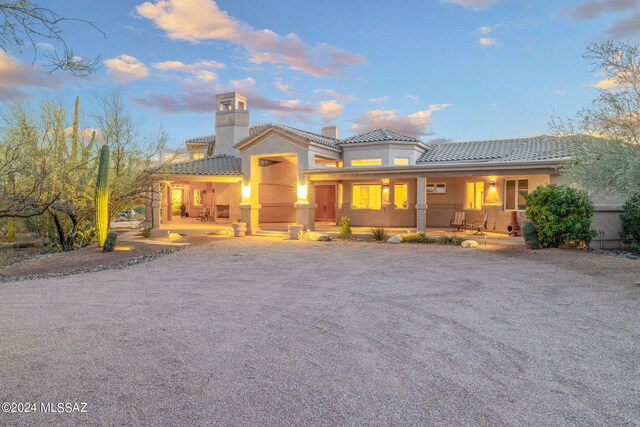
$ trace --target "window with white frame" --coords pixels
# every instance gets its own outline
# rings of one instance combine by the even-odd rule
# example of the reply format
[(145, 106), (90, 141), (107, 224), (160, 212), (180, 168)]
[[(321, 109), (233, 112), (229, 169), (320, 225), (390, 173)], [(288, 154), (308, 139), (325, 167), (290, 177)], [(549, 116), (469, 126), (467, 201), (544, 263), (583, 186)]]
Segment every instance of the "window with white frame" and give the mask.
[(465, 209), (472, 210), (478, 210), (482, 208), (484, 195), (484, 181), (478, 182), (466, 182), (466, 198)]
[(351, 166), (378, 166), (382, 164), (382, 159), (378, 158), (374, 158), (370, 159), (353, 159), (351, 162)]
[(528, 195), (529, 189), (528, 179), (505, 179), (505, 194), (504, 196), (505, 210), (526, 210), (526, 195)]
[(195, 189), (194, 188), (193, 193), (194, 206), (202, 206), (202, 191), (199, 189)]
[(398, 157), (394, 158), (394, 165), (409, 165), (409, 158), (405, 157)]
[(426, 186), (426, 192), (432, 194), (445, 194), (446, 192), (446, 184), (444, 183), (427, 183)]
[(352, 187), (352, 208), (357, 209), (381, 209), (382, 187), (380, 184), (354, 184)]

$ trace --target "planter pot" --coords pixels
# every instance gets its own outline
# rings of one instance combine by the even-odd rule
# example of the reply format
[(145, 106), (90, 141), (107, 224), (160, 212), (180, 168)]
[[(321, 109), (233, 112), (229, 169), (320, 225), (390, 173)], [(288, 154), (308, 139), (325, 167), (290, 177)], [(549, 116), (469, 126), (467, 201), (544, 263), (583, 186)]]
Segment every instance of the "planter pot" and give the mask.
[(300, 234), (304, 231), (304, 227), (303, 225), (299, 225), (295, 224), (297, 225), (288, 225), (288, 229), (290, 237), (290, 239), (296, 240), (299, 239)]
[(231, 226), (233, 230), (234, 234), (234, 237), (243, 237), (246, 235), (247, 225), (246, 223), (232, 223)]

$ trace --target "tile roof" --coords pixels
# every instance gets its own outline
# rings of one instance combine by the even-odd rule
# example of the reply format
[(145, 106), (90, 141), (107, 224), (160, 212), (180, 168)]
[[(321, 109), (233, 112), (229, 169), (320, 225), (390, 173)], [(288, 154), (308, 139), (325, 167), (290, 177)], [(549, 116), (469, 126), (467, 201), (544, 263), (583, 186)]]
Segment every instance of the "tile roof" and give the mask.
[(388, 141), (394, 141), (413, 142), (420, 143), (421, 141), (417, 138), (384, 128), (380, 128), (371, 131), (355, 135), (340, 141), (340, 145), (343, 145), (359, 143), (379, 142)]
[(534, 161), (545, 160), (560, 160), (569, 158), (575, 155), (580, 147), (576, 139), (543, 135), (529, 138), (486, 141), (450, 142), (427, 144), (427, 151), (418, 159), (418, 163), (441, 162), (462, 162), (475, 161), (498, 162)]
[(273, 128), (287, 134), (301, 138), (311, 143), (326, 146), (337, 149), (339, 149), (340, 140), (335, 138), (329, 137), (316, 133), (302, 130), (277, 123), (266, 123), (262, 124), (258, 124), (250, 127), (249, 132), (250, 136), (263, 132), (269, 128)]
[(206, 144), (215, 143), (215, 135), (207, 135), (209, 136), (205, 136), (188, 139), (184, 142), (187, 144)]
[(161, 171), (161, 173), (170, 174), (199, 175), (238, 175), (242, 174), (241, 167), (241, 160), (239, 157), (224, 155), (217, 155), (219, 156), (208, 157), (201, 159), (171, 164)]

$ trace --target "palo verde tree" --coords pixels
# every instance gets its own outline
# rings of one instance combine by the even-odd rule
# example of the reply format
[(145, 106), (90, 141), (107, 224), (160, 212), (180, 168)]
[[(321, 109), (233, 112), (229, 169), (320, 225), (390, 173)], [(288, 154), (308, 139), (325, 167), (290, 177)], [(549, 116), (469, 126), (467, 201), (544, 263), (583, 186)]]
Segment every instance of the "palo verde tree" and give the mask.
[[(597, 94), (591, 105), (580, 111), (575, 118), (566, 120), (552, 118), (551, 127), (556, 134), (566, 135), (585, 148), (574, 160), (563, 167), (563, 173), (569, 181), (581, 184), (583, 188), (604, 193), (612, 193), (627, 198), (633, 194), (640, 194), (640, 48), (637, 44), (608, 42), (600, 44), (591, 44), (583, 56), (591, 61), (594, 71), (605, 78), (597, 86)], [(585, 138), (584, 135), (590, 136), (595, 138)]]

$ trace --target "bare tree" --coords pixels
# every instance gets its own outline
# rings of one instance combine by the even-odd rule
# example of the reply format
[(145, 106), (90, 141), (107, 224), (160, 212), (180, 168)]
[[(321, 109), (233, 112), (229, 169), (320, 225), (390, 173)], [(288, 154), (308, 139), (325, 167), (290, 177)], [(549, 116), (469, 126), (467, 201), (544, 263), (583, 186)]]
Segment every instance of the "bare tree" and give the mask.
[(28, 0), (0, 0), (0, 48), (5, 51), (12, 46), (16, 46), (20, 48), (27, 46), (34, 52), (34, 62), (38, 55), (38, 41), (47, 40), (55, 43), (60, 50), (55, 49), (52, 55), (42, 55), (47, 58), (50, 69), (50, 73), (56, 70), (65, 70), (77, 77), (82, 77), (90, 74), (100, 66), (101, 60), (100, 56), (88, 59), (77, 57), (63, 36), (62, 26), (65, 22), (72, 21), (83, 23), (105, 35), (93, 22), (77, 18), (61, 17), (51, 9), (39, 6), (38, 3)]

